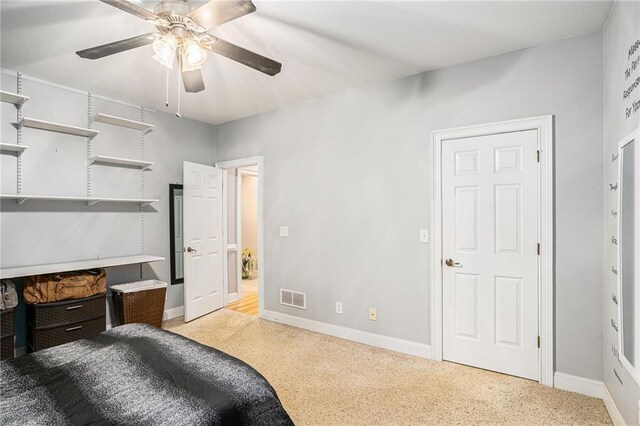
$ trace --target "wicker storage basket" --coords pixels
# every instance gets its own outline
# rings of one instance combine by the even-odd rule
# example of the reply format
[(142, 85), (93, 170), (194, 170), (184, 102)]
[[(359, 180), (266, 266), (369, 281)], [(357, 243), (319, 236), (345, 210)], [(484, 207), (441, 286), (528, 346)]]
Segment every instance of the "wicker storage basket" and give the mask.
[(155, 280), (148, 280), (113, 286), (111, 288), (113, 295), (113, 300), (114, 310), (120, 324), (139, 323), (146, 323), (157, 327), (161, 327), (167, 284), (163, 282)]

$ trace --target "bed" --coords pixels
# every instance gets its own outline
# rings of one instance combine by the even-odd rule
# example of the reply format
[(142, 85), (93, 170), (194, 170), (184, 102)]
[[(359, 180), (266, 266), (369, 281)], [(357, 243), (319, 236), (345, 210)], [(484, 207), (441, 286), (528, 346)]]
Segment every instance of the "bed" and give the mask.
[(175, 334), (145, 324), (130, 324), (108, 330), (97, 336), (37, 352), (11, 361), (0, 362), (0, 424), (102, 424), (241, 425), (289, 425), (293, 424), (278, 398), (275, 391), (265, 378), (247, 364), (222, 352)]

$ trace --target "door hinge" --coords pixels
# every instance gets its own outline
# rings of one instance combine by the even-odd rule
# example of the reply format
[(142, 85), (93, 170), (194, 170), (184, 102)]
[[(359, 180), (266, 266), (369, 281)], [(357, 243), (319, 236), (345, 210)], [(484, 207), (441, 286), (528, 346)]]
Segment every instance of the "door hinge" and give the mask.
[(537, 150), (537, 161), (539, 164), (540, 160), (540, 150)]
[(540, 348), (541, 346), (541, 340), (540, 336), (537, 336), (537, 347)]
[(540, 255), (541, 253), (541, 244), (539, 243), (537, 243), (537, 255)]

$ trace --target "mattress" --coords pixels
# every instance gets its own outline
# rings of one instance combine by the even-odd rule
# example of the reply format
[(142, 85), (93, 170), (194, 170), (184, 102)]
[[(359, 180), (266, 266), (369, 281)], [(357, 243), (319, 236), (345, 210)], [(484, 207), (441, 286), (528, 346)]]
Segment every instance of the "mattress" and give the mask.
[(21, 424), (73, 425), (84, 424), (259, 425), (289, 425), (293, 424), (279, 400), (275, 391), (265, 378), (247, 364), (222, 352), (175, 334), (145, 324), (130, 324), (108, 330), (97, 336), (41, 351), (13, 360), (0, 362), (0, 425)]

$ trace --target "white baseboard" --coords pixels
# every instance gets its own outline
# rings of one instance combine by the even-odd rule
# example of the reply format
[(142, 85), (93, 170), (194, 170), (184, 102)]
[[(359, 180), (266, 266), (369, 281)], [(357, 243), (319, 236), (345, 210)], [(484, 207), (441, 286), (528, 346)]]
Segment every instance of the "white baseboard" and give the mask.
[(236, 293), (229, 293), (228, 296), (227, 303), (231, 303), (236, 301), (239, 300), (239, 296), (238, 292), (234, 292)]
[(179, 307), (167, 309), (164, 311), (162, 320), (165, 321), (174, 318), (179, 317), (184, 315), (184, 306), (179, 306)]
[(617, 426), (624, 426), (625, 422), (612, 397), (607, 387), (603, 382), (571, 375), (559, 372), (554, 373), (554, 387), (560, 389), (574, 392), (597, 398), (602, 399), (614, 425)]
[(432, 350), (430, 345), (410, 341), (335, 325), (316, 321), (268, 310), (263, 310), (260, 317), (267, 320), (332, 336), (368, 345), (382, 348), (430, 359), (432, 358)]
[(617, 426), (625, 426), (625, 422), (608, 389), (604, 383), (602, 384), (603, 394), (602, 398), (605, 405), (614, 425)]
[(603, 382), (594, 380), (559, 372), (554, 372), (554, 387), (563, 390), (579, 393), (588, 396), (603, 399), (603, 390), (604, 384)]

